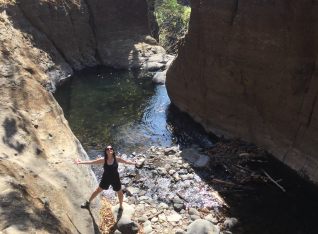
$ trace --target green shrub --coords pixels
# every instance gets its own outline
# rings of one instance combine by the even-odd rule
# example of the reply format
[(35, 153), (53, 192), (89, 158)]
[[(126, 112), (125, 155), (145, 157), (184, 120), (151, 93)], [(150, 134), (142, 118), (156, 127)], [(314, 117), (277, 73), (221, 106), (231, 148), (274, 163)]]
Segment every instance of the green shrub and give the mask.
[(168, 53), (175, 54), (177, 51), (177, 43), (180, 37), (182, 37), (187, 31), (189, 24), (191, 9), (191, 7), (179, 4), (177, 0), (157, 0), (156, 5), (156, 17), (160, 28), (159, 33), (159, 41), (160, 45), (164, 47)]

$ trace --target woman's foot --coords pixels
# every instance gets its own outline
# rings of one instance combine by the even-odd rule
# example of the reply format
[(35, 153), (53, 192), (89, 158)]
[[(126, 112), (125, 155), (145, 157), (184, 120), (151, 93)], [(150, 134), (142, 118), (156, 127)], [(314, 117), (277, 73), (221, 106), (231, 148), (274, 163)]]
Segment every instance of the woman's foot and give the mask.
[(81, 208), (86, 209), (88, 209), (90, 205), (91, 204), (87, 201), (85, 202), (81, 205)]

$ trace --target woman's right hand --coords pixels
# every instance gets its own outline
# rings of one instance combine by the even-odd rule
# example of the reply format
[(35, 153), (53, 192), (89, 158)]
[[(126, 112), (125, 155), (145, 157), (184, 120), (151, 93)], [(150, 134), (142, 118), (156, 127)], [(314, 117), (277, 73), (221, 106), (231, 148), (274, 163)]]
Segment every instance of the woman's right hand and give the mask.
[(76, 159), (78, 160), (74, 160), (74, 164), (79, 165), (81, 161), (80, 159)]

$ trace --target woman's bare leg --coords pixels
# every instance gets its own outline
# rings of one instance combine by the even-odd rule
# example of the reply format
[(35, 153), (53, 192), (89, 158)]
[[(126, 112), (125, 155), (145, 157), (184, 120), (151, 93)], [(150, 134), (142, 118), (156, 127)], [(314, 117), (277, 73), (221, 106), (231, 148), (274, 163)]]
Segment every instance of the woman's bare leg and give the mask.
[(89, 200), (89, 203), (91, 203), (91, 202), (99, 193), (103, 191), (103, 189), (99, 187), (98, 187), (92, 194)]
[(120, 205), (120, 208), (122, 208), (123, 202), (123, 194), (122, 190), (118, 190), (120, 191), (117, 191), (117, 193)]

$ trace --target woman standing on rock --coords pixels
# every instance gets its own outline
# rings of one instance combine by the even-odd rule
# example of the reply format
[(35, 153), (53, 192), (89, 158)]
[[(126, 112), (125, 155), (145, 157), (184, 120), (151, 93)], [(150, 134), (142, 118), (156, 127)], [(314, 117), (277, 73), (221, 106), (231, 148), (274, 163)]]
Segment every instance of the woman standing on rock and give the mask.
[(115, 153), (112, 147), (113, 146), (107, 146), (105, 149), (105, 157), (94, 160), (82, 162), (80, 159), (74, 161), (75, 165), (82, 164), (103, 164), (104, 166), (104, 172), (100, 183), (98, 188), (93, 192), (89, 200), (89, 201), (84, 202), (81, 206), (81, 208), (89, 208), (89, 206), (92, 200), (101, 192), (108, 189), (111, 184), (112, 186), (114, 191), (116, 191), (118, 196), (119, 202), (120, 203), (119, 212), (122, 212), (123, 208), (122, 209), (123, 199), (123, 193), (121, 189), (121, 184), (118, 171), (118, 163), (121, 163), (133, 165), (139, 167), (138, 163), (122, 159), (122, 158), (115, 156)]

